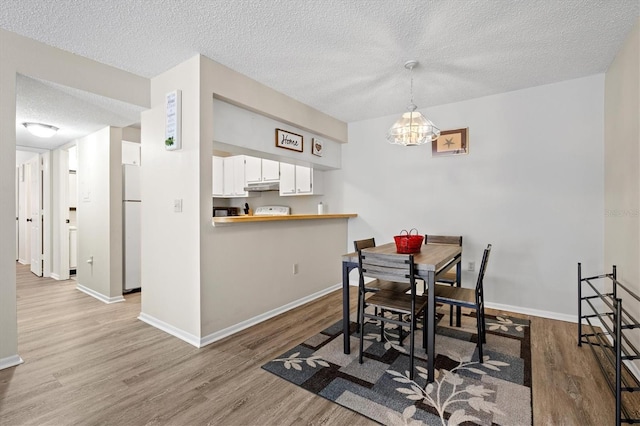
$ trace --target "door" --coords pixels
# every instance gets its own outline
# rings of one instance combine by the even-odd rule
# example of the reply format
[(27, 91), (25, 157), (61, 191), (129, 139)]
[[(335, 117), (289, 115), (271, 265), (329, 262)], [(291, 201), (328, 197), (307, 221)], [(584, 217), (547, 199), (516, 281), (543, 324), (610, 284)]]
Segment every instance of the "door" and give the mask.
[(262, 180), (265, 182), (280, 181), (280, 162), (266, 159), (262, 159)]
[(18, 241), (19, 243), (18, 256), (20, 264), (29, 264), (31, 258), (30, 253), (30, 247), (31, 241), (30, 237), (31, 227), (31, 222), (29, 204), (29, 193), (28, 189), (29, 185), (29, 171), (30, 167), (28, 163), (22, 163), (19, 168), (19, 200), (18, 207), (19, 211), (18, 215), (19, 219), (19, 237)]
[(312, 169), (307, 167), (301, 166), (296, 166), (295, 171), (296, 193), (299, 194), (312, 194)]
[(213, 169), (213, 180), (212, 184), (213, 192), (213, 196), (224, 196), (224, 163), (222, 157), (213, 156), (213, 161), (212, 165)]
[(246, 185), (245, 170), (245, 160), (244, 156), (232, 156), (234, 169), (233, 174), (234, 183), (233, 181), (234, 193), (235, 196), (241, 196), (245, 197), (249, 194), (243, 189)]
[(124, 258), (123, 265), (124, 278), (123, 283), (123, 291), (129, 291), (141, 287), (141, 202), (133, 201), (125, 201), (123, 204), (123, 213), (124, 217), (123, 222), (124, 240), (123, 254)]
[(42, 254), (42, 217), (41, 213), (42, 197), (42, 173), (40, 165), (41, 160), (39, 155), (29, 162), (30, 167), (29, 174), (30, 225), (31, 227), (31, 263), (31, 272), (40, 277), (43, 275)]
[(260, 183), (262, 180), (262, 162), (260, 158), (253, 157), (249, 156), (244, 156), (245, 162), (245, 179), (246, 183)]
[(280, 163), (280, 195), (292, 195), (296, 193), (295, 172), (295, 166), (291, 164), (285, 163)]
[(225, 157), (223, 160), (223, 194), (228, 197), (234, 195), (234, 163), (233, 157)]
[(19, 217), (19, 173), (20, 167), (16, 167), (15, 186), (15, 203), (16, 225), (16, 233), (15, 237), (16, 245), (16, 261), (20, 260), (19, 259), (19, 224), (20, 226)]

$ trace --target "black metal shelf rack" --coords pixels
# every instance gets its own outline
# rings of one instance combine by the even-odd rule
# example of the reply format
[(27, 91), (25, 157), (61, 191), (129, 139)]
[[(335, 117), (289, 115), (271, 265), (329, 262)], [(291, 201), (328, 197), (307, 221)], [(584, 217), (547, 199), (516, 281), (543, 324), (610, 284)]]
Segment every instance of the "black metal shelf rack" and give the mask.
[[(591, 349), (608, 384), (615, 396), (616, 410), (616, 426), (623, 423), (634, 424), (640, 424), (640, 415), (636, 407), (632, 408), (625, 404), (624, 392), (640, 392), (640, 379), (634, 375), (624, 361), (632, 362), (640, 358), (640, 351), (630, 340), (628, 334), (634, 330), (640, 331), (640, 322), (624, 307), (621, 295), (624, 295), (625, 304), (635, 301), (640, 302), (640, 297), (618, 281), (616, 277), (616, 268), (614, 264), (612, 273), (583, 278), (581, 270), (581, 263), (578, 263), (578, 347), (587, 344)], [(596, 351), (595, 347), (599, 347), (601, 351), (601, 357)], [(582, 313), (585, 307), (590, 308), (587, 313)], [(590, 290), (589, 295), (584, 295), (586, 290)]]

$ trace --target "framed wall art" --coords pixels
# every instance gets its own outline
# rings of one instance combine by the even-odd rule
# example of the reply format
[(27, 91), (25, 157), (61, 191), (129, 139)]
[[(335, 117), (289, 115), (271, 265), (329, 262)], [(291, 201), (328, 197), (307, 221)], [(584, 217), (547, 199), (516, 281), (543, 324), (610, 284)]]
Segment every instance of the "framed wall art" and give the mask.
[(312, 138), (312, 154), (320, 157), (322, 156), (323, 148), (323, 141), (317, 138)]
[(280, 129), (276, 129), (276, 136), (275, 143), (276, 147), (278, 147), (296, 151), (303, 152), (303, 136), (301, 135), (290, 132)]
[(181, 149), (181, 90), (176, 90), (166, 94), (165, 101), (165, 148), (172, 151)]
[(439, 137), (434, 141), (432, 141), (432, 157), (441, 156), (445, 156), (467, 154), (469, 149), (468, 128), (461, 128), (463, 129), (458, 129), (442, 131)]

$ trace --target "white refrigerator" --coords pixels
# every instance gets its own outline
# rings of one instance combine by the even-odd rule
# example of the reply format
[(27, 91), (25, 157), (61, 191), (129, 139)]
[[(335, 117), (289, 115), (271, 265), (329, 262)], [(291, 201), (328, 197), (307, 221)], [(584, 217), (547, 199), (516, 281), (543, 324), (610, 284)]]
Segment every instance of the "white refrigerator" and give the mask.
[(125, 164), (123, 168), (123, 251), (123, 293), (141, 289), (141, 205), (140, 182), (140, 166)]

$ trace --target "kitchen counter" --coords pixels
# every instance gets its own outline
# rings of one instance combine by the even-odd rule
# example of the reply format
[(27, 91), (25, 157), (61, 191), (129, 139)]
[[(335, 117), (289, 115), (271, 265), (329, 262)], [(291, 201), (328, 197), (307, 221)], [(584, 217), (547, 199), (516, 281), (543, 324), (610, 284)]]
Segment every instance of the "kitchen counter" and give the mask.
[(357, 217), (356, 213), (351, 213), (349, 214), (324, 214), (320, 215), (316, 214), (298, 214), (275, 216), (270, 216), (266, 215), (262, 216), (248, 216), (250, 215), (242, 216), (215, 217), (211, 219), (214, 226), (221, 224), (234, 224), (254, 222), (292, 221), (301, 220), (313, 220), (336, 219), (345, 219)]

